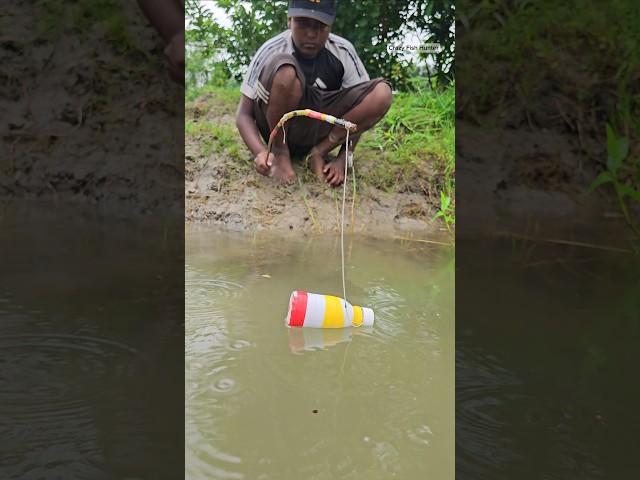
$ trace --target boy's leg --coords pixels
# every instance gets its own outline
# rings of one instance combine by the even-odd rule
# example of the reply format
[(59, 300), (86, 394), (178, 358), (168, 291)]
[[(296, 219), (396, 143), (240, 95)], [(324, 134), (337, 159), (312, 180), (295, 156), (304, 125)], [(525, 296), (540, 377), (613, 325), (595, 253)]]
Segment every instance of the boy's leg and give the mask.
[[(273, 129), (282, 116), (286, 113), (296, 109), (302, 96), (302, 88), (301, 83), (297, 77), (296, 71), (294, 67), (290, 65), (281, 65), (274, 74), (266, 110), (266, 116), (270, 129)], [(282, 133), (277, 136), (279, 144), (282, 144)]]
[[(269, 96), (269, 100), (266, 111), (266, 118), (271, 131), (283, 115), (288, 112), (296, 109), (302, 96), (302, 87), (300, 82), (297, 77), (296, 72), (294, 67), (290, 65), (283, 65), (276, 72), (273, 79)], [(277, 179), (285, 183), (288, 183), (295, 179), (295, 173), (291, 161), (290, 153), (287, 145), (283, 143), (284, 137), (283, 132), (279, 132), (272, 144), (272, 151), (274, 154), (274, 159), (271, 172)]]
[[(254, 111), (256, 116), (256, 121), (265, 141), (268, 141), (269, 134), (283, 115), (288, 112), (298, 108), (304, 91), (304, 76), (294, 57), (288, 54), (281, 53), (273, 55), (263, 69), (259, 77), (256, 102)], [(283, 132), (279, 132), (272, 144), (272, 152), (274, 156), (274, 161), (270, 173), (280, 181), (288, 183), (295, 179), (295, 173), (292, 166), (289, 148), (283, 143), (284, 137)]]
[[(341, 127), (334, 127), (324, 139), (314, 146), (310, 153), (311, 166), (317, 175), (332, 186), (337, 186), (341, 184), (344, 178), (344, 170), (346, 158), (346, 152), (344, 146), (346, 135), (345, 129)], [(380, 82), (356, 105), (341, 117), (358, 125), (358, 132), (354, 135), (349, 135), (352, 140), (352, 152), (362, 133), (372, 127), (387, 113), (392, 101), (391, 87), (385, 82)], [(337, 146), (343, 144), (336, 160), (326, 163), (327, 154)]]

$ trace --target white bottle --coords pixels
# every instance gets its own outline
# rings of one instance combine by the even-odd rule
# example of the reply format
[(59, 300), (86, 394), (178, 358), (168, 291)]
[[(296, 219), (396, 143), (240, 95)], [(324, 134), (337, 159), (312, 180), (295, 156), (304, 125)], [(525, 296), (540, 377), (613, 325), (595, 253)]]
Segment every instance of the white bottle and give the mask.
[(289, 327), (336, 328), (367, 326), (372, 326), (374, 322), (374, 312), (369, 308), (357, 306), (353, 306), (348, 302), (341, 298), (333, 296), (310, 293), (303, 291), (294, 291), (290, 298), (288, 312), (284, 323)]

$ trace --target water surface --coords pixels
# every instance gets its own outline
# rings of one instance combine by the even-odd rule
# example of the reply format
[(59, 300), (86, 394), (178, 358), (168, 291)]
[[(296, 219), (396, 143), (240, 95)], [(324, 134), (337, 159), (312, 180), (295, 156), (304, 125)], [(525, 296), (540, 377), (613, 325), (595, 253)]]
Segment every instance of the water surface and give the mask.
[(182, 241), (167, 234), (161, 226), (102, 218), (97, 214), (55, 204), (39, 209), (2, 210), (0, 217), (0, 429), (0, 479), (117, 479), (178, 479), (182, 473), (183, 419), (183, 336)]
[[(638, 453), (640, 388), (637, 371), (640, 360), (640, 263), (635, 255), (584, 248), (527, 242), (474, 242), (458, 242), (456, 369), (456, 477), (462, 480), (491, 479), (558, 479), (569, 480), (637, 478), (640, 466)], [(600, 239), (593, 242), (605, 245), (612, 240)]]
[(447, 248), (354, 238), (346, 239), (347, 297), (352, 303), (374, 308), (377, 322), (373, 328), (330, 331), (286, 328), (284, 322), (289, 296), (294, 289), (342, 296), (339, 238), (284, 238), (223, 235), (196, 227), (187, 230), (185, 279), (186, 285), (185, 367), (186, 423), (186, 478), (191, 479), (323, 479), (454, 478), (454, 341), (453, 250)]

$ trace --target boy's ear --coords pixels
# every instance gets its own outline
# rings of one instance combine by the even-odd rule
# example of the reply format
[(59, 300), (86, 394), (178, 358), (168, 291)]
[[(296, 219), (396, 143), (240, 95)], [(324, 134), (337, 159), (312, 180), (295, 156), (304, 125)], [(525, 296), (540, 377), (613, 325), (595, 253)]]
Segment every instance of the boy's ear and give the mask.
[(290, 30), (291, 27), (291, 17), (288, 17), (287, 21), (287, 25)]

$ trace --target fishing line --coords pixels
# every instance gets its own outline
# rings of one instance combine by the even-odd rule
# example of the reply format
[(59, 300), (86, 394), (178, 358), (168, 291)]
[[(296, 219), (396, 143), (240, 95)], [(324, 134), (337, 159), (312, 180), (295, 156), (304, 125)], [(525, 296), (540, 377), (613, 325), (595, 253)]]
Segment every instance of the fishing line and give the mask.
[(343, 184), (342, 212), (341, 215), (341, 260), (342, 274), (343, 296), (346, 303), (347, 299), (346, 292), (345, 275), (344, 248), (344, 216), (345, 212), (346, 190), (348, 170), (349, 158), (349, 151), (348, 147), (349, 143), (349, 131), (348, 129), (346, 134), (345, 149), (345, 164)]
[(286, 132), (283, 126), (285, 122), (297, 116), (306, 116), (318, 120), (327, 122), (331, 124), (340, 126), (346, 129), (345, 150), (345, 161), (343, 185), (342, 211), (341, 214), (341, 262), (342, 278), (343, 296), (345, 308), (347, 299), (346, 294), (345, 269), (344, 252), (344, 223), (346, 196), (346, 188), (349, 166), (351, 166), (353, 175), (354, 187), (354, 197), (352, 201), (352, 211), (355, 204), (355, 176), (352, 153), (349, 152), (349, 135), (351, 131), (355, 132), (357, 129), (357, 125), (346, 120), (312, 110), (308, 109), (297, 110), (285, 113), (272, 130), (269, 137), (267, 148), (267, 160), (271, 151), (273, 141), (275, 138), (279, 129), (283, 127), (283, 140), (286, 145)]

